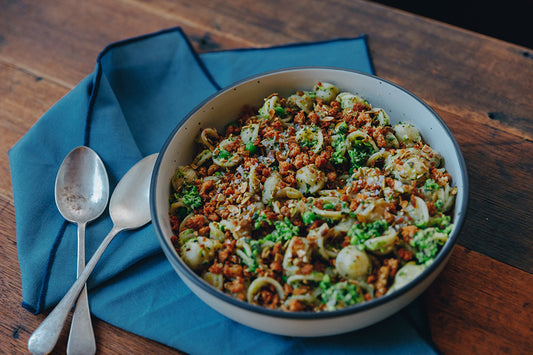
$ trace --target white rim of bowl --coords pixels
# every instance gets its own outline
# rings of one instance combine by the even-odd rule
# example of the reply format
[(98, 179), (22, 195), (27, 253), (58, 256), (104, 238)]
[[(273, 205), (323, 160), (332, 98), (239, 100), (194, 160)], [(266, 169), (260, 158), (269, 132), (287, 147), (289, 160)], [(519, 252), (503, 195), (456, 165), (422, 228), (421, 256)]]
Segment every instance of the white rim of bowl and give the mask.
[(398, 298), (413, 289), (434, 272), (452, 251), (457, 241), (460, 232), (463, 226), (467, 211), (469, 186), (467, 168), (460, 148), (449, 128), (438, 114), (427, 104), (421, 99), (406, 89), (392, 82), (377, 76), (355, 70), (323, 66), (300, 66), (268, 71), (239, 80), (211, 95), (194, 107), (174, 129), (170, 134), (162, 147), (155, 164), (151, 181), (150, 196), (150, 207), (152, 216), (157, 216), (155, 199), (156, 193), (156, 186), (162, 159), (172, 139), (183, 125), (193, 115), (214, 98), (246, 82), (253, 81), (259, 81), (262, 77), (286, 72), (312, 70), (322, 70), (348, 72), (370, 77), (393, 86), (414, 98), (430, 112), (447, 135), (454, 147), (463, 181), (463, 198), (460, 206), (454, 205), (462, 212), (454, 222), (454, 228), (447, 241), (436, 257), (433, 263), (412, 281), (406, 285), (390, 294), (362, 303), (357, 304), (336, 310), (316, 312), (312, 311), (304, 312), (293, 312), (271, 309), (239, 300), (211, 286), (196, 274), (179, 258), (166, 241), (164, 234), (157, 218), (152, 218), (152, 223), (161, 246), (167, 257), (171, 257), (175, 263), (169, 262), (177, 267), (185, 277), (196, 286), (213, 296), (241, 309), (278, 318), (295, 319), (326, 319), (355, 314), (377, 307)]

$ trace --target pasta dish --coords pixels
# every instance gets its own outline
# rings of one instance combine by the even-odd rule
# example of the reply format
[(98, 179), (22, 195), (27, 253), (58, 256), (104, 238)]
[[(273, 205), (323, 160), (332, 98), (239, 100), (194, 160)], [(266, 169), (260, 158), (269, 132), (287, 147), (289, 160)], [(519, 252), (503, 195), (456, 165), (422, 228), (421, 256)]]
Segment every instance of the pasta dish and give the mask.
[(182, 260), (204, 280), (221, 291), (243, 301), (269, 308), (287, 311), (330, 311), (369, 301), (397, 290), (415, 278), (432, 263), (453, 228), (451, 213), (457, 191), (444, 167), (441, 155), (425, 143), (418, 128), (406, 121), (392, 125), (387, 111), (373, 106), (358, 94), (340, 91), (334, 84), (319, 82), (310, 90), (297, 91), (285, 98), (273, 92), (260, 108), (244, 107), (238, 117), (220, 132), (213, 128), (203, 128), (198, 137), (199, 152), (189, 165), (178, 167), (171, 180), (170, 221), (173, 232), (172, 242)]

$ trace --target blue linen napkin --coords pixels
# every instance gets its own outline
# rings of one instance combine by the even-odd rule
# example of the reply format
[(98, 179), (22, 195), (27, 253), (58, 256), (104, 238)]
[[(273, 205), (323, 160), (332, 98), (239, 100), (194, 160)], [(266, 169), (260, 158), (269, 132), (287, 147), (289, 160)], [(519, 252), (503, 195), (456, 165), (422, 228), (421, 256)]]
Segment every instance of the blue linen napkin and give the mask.
[[(54, 203), (55, 176), (64, 157), (76, 146), (87, 144), (99, 154), (106, 165), (112, 189), (129, 168), (142, 158), (159, 150), (168, 135), (179, 121), (198, 103), (221, 88), (247, 76), (279, 68), (306, 65), (320, 65), (341, 67), (373, 73), (365, 36), (265, 48), (243, 49), (196, 54), (180, 27), (111, 44), (98, 56), (95, 70), (47, 112), (9, 152), (17, 226), (17, 243), (23, 293), (23, 307), (37, 314), (58, 302), (76, 278), (76, 226), (64, 221)], [(425, 322), (422, 302), (418, 301), (386, 320), (365, 329), (333, 337), (299, 338), (278, 336), (258, 331), (232, 321), (212, 310), (188, 290), (164, 256), (150, 224), (138, 230), (122, 232), (110, 245), (88, 280), (90, 306), (94, 316), (121, 328), (192, 354), (255, 353), (275, 354), (299, 352), (312, 353), (388, 353), (407, 354), (436, 352)], [(87, 226), (86, 251), (89, 259), (112, 226), (107, 210), (100, 218)]]

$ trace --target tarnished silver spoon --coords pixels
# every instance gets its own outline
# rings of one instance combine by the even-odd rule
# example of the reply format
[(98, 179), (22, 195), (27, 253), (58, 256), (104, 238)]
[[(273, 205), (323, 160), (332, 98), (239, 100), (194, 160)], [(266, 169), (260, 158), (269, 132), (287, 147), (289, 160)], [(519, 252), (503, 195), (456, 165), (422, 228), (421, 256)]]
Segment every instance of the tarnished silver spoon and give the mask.
[(30, 337), (28, 343), (28, 349), (33, 354), (46, 354), (53, 350), (71, 308), (81, 291), (87, 279), (105, 250), (109, 244), (120, 231), (138, 228), (151, 221), (149, 199), (150, 181), (157, 154), (153, 154), (143, 159), (130, 169), (117, 185), (111, 197), (109, 211), (113, 224), (112, 229), (104, 239), (87, 264), (84, 270), (63, 298)]
[[(109, 198), (109, 180), (104, 164), (96, 152), (85, 146), (81, 146), (72, 150), (63, 161), (57, 175), (55, 185), (55, 201), (60, 212), (67, 221), (78, 224), (77, 257), (77, 276), (79, 276), (85, 267), (85, 231), (87, 223), (97, 218), (105, 211)], [(72, 320), (67, 348), (67, 355), (89, 355), (96, 353), (96, 345), (89, 308), (86, 285), (78, 298)]]

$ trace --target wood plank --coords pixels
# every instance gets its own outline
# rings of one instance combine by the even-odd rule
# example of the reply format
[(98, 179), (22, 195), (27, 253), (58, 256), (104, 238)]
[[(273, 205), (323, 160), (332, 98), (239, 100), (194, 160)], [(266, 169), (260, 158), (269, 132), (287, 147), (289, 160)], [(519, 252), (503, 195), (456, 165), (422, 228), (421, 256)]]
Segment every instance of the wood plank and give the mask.
[(237, 46), (235, 38), (207, 32), (204, 27), (191, 26), (185, 17), (170, 17), (162, 12), (151, 13), (141, 6), (133, 6), (126, 1), (111, 2), (104, 0), (85, 2), (40, 1), (22, 0), (7, 3), (0, 13), (0, 62), (10, 63), (39, 77), (46, 78), (63, 86), (72, 88), (83, 78), (93, 71), (97, 56), (108, 44), (121, 40), (177, 26), (184, 27), (198, 49), (214, 49), (224, 46)]
[[(480, 100), (506, 101), (508, 109), (517, 109), (529, 116), (533, 110), (527, 110), (533, 103), (525, 102), (528, 86), (514, 74), (504, 79), (508, 69), (504, 65), (501, 73), (494, 74), (506, 90), (488, 84), (481, 93), (469, 90), (470, 80), (478, 75), (486, 77), (491, 67), (480, 57), (474, 60), (467, 60), (466, 53), (457, 54), (458, 58), (442, 52), (458, 45), (471, 55), (484, 50), (494, 51), (491, 61), (493, 66), (508, 59), (516, 59), (514, 54), (506, 51), (518, 48), (495, 40), (479, 39), (472, 34), (405, 14), (390, 16), (388, 11), (377, 17), (375, 11), (383, 9), (376, 4), (338, 2), (326, 5), (321, 2), (309, 1), (310, 13), (305, 20), (297, 15), (298, 4), (291, 3), (283, 12), (274, 3), (265, 5), (264, 14), (260, 16), (258, 6), (231, 0), (221, 9), (201, 0), (193, 7), (183, 2), (156, 0), (140, 2), (132, 0), (116, 3), (99, 0), (92, 5), (85, 3), (81, 5), (37, 2), (27, 11), (22, 11), (24, 2), (18, 3), (8, 23), (9, 29), (0, 48), (0, 59), (14, 62), (20, 68), (31, 68), (33, 75), (46, 71), (46, 79), (70, 87), (83, 77), (97, 54), (114, 37), (138, 34), (142, 31), (155, 30), (156, 26), (176, 24), (184, 18), (198, 44), (208, 48), (227, 48), (237, 44), (235, 39), (241, 36), (244, 44), (254, 40), (265, 44), (277, 44), (285, 41), (322, 39), (334, 36), (353, 35), (369, 28), (371, 46), (378, 55), (374, 55), (374, 60), (385, 74), (423, 97), (438, 111), (450, 126), (464, 152), (470, 173), (472, 191), (468, 222), (460, 240), (462, 245), (524, 270), (533, 270), (532, 246), (527, 237), (533, 233), (530, 224), (526, 223), (532, 212), (529, 187), (532, 183), (531, 164), (520, 157), (532, 155), (532, 146), (527, 131), (530, 120), (515, 124), (495, 123), (485, 115), (487, 111), (499, 112)], [(326, 31), (327, 22), (317, 20), (315, 16), (326, 11), (336, 14), (339, 24), (330, 31)], [(97, 34), (86, 35), (86, 28), (94, 28), (93, 17), (110, 23), (110, 28)], [(358, 21), (351, 18), (342, 20), (340, 5), (345, 5)], [(46, 34), (35, 35), (33, 26), (49, 29)], [(524, 64), (525, 71), (529, 62), (512, 62), (511, 69)], [(520, 99), (520, 105), (509, 105), (512, 96)], [(67, 18), (82, 13), (89, 13), (74, 21)], [(45, 67), (38, 58), (56, 56), (53, 60), (44, 61)], [(394, 28), (406, 28), (401, 37)], [(473, 92), (474, 101), (464, 95), (465, 92)], [(143, 26), (135, 20), (143, 13)], [(412, 81), (412, 75), (421, 77), (416, 83)], [(428, 66), (419, 65), (426, 60), (431, 60)], [(17, 112), (10, 112), (8, 117), (17, 117)], [(517, 130), (525, 125), (525, 134)], [(472, 131), (478, 136), (472, 143)], [(27, 103), (21, 102), (19, 107), (28, 107)], [(286, 13), (296, 14), (289, 20)], [(22, 53), (30, 48), (31, 55)], [(474, 50), (467, 46), (476, 43)], [(249, 29), (241, 33), (241, 26)], [(424, 43), (429, 37), (432, 44)], [(444, 55), (440, 60), (432, 57)]]
[(523, 157), (533, 157), (533, 142), (519, 138), (514, 135), (495, 128), (488, 124), (464, 121), (462, 116), (444, 111), (438, 110), (459, 143), (465, 159), (468, 171), (470, 192), (469, 205), (465, 224), (458, 241), (461, 245), (528, 272), (533, 272), (533, 244), (530, 239), (533, 234), (533, 228), (529, 221), (533, 220), (533, 201), (531, 197), (531, 188), (533, 184), (532, 163)]
[[(28, 73), (12, 66), (0, 63), (0, 107), (0, 135), (2, 138), (0, 141), (0, 151), (7, 153), (0, 156), (0, 173), (6, 179), (0, 179), (0, 193), (8, 196), (12, 196), (11, 180), (9, 179), (10, 171), (7, 152), (53, 104), (68, 92), (68, 88), (57, 85), (34, 75)], [(16, 220), (12, 219), (13, 225)]]
[[(60, 80), (67, 80), (72, 86), (91, 70), (97, 53), (109, 42), (181, 24), (199, 45), (208, 50), (247, 45), (268, 45), (292, 42), (317, 40), (368, 33), (371, 47), (378, 74), (399, 83), (429, 101), (435, 101), (453, 112), (471, 111), (475, 118), (496, 127), (509, 130), (529, 140), (533, 139), (533, 120), (529, 119), (532, 105), (526, 93), (533, 93), (533, 82), (522, 79), (524, 72), (508, 69), (521, 66), (526, 73), (533, 73), (533, 60), (527, 49), (477, 35), (405, 13), (383, 11), (381, 5), (360, 1), (339, 1), (332, 3), (309, 1), (305, 3), (306, 11), (300, 11), (301, 3), (280, 4), (273, 2), (243, 4), (237, 0), (225, 2), (225, 7), (216, 6), (207, 0), (196, 1), (194, 7), (187, 1), (154, 0), (141, 2), (132, 0), (119, 3), (101, 1), (94, 5), (63, 4), (60, 12), (53, 4), (34, 5), (27, 11), (24, 2), (14, 2), (16, 16), (5, 21), (7, 25), (0, 53), (8, 61), (16, 58), (19, 65), (30, 67), (42, 74), (53, 73)], [(94, 18), (103, 19), (111, 28), (101, 29), (94, 25)], [(477, 90), (469, 90), (471, 97), (465, 98), (460, 89), (470, 88), (474, 80)], [(332, 20), (337, 26), (330, 26), (330, 21), (323, 21), (322, 13), (334, 14)], [(48, 33), (40, 33), (36, 28), (48, 28)], [(66, 65), (58, 65), (58, 55)], [(460, 54), (451, 48), (463, 48)], [(94, 31), (85, 31), (95, 27)]]
[(384, 11), (384, 6), (364, 1), (341, 0), (333, 2), (325, 2), (317, 0), (287, 3), (279, 1), (247, 2), (236, 0), (225, 1), (224, 6), (218, 6), (208, 0), (197, 0), (194, 6), (184, 0), (132, 0), (129, 2), (162, 10), (177, 17), (184, 16), (212, 30), (219, 30), (261, 45), (268, 45), (300, 41), (312, 41), (367, 33), (377, 74), (398, 83), (430, 102), (438, 102), (439, 106), (455, 113), (473, 113), (475, 119), (500, 129), (505, 129), (528, 140), (533, 140), (533, 103), (529, 98), (533, 96), (533, 82), (523, 79), (533, 75), (533, 54), (527, 49), (400, 11)]
[(533, 314), (532, 310), (533, 292), (533, 275), (488, 258), (483, 255), (462, 247), (456, 247), (447, 266), (428, 290), (426, 296), (429, 305), (428, 312), (434, 341), (445, 354), (523, 354), (530, 353), (533, 346)]
[[(239, 0), (227, 1), (224, 6), (217, 6), (207, 0), (195, 1), (194, 7), (188, 1), (150, 0), (143, 1), (127, 0), (117, 3), (99, 0), (94, 4), (60, 4), (53, 4), (42, 2), (29, 6), (22, 1), (11, 3), (13, 16), (0, 22), (4, 27), (0, 58), (48, 75), (73, 85), (92, 70), (97, 53), (110, 42), (180, 24), (204, 50), (209, 50), (254, 45), (262, 46), (300, 41), (310, 41), (368, 33), (371, 50), (378, 74), (408, 88), (429, 102), (438, 102), (439, 106), (456, 113), (468, 112), (468, 117), (531, 140), (533, 136), (532, 103), (528, 98), (533, 94), (533, 82), (522, 79), (533, 73), (533, 55), (526, 49), (405, 13), (384, 11), (382, 5), (361, 1), (340, 0), (326, 3), (316, 0), (285, 4), (273, 1), (243, 3)], [(95, 25), (96, 18), (110, 26), (104, 29)], [(323, 13), (329, 15), (328, 21), (324, 21)], [(43, 28), (49, 29), (46, 33), (41, 33)], [(464, 89), (470, 95), (465, 98)], [(63, 65), (57, 65), (60, 59)]]

